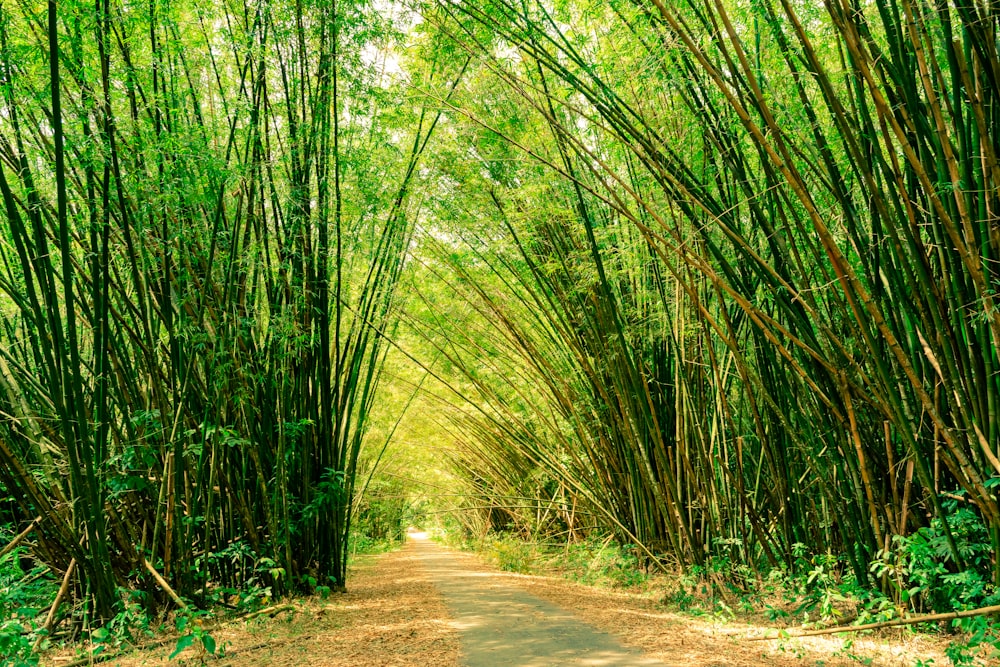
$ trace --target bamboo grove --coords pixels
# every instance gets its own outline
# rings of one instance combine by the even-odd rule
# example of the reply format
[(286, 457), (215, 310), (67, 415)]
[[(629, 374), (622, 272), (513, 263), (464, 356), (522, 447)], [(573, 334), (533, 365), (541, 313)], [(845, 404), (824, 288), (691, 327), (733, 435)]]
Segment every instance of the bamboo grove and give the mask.
[[(77, 599), (90, 600), (92, 618), (109, 620), (120, 608), (122, 590), (142, 590), (146, 607), (155, 610), (180, 596), (203, 607), (210, 592), (254, 584), (274, 592), (344, 585), (357, 463), (384, 360), (396, 286), (411, 236), (411, 182), (436, 120), (435, 111), (398, 103), (400, 89), (385, 78), (386, 52), (398, 37), (397, 18), (359, 4), (68, 2), (0, 4), (0, 67), (3, 95), (0, 123), (0, 179), (4, 224), (0, 278), (4, 322), (0, 352), (0, 484), (6, 491), (4, 523), (37, 520), (33, 555), (72, 581)], [(439, 85), (432, 66), (422, 83)]]
[[(280, 592), (343, 583), (360, 460), (389, 359), (414, 361), (452, 392), (446, 413), (466, 524), (572, 539), (611, 534), (660, 565), (705, 566), (724, 556), (750, 574), (793, 566), (802, 552), (839, 557), (862, 587), (892, 587), (883, 567), (910, 536), (934, 533), (942, 573), (971, 569), (1000, 584), (1000, 356), (1000, 135), (1000, 68), (997, 7), (980, 1), (699, 0), (348, 2), (243, 3), (1, 0), (0, 9), (0, 186), (4, 224), (0, 240), (0, 499), (0, 523), (26, 525), (37, 517), (33, 553), (56, 573), (66, 574), (98, 619), (110, 619), (125, 590), (141, 590), (149, 608), (255, 582)], [(420, 380), (407, 406), (438, 395)]]
[[(977, 568), (986, 581), (999, 579), (1000, 518), (995, 491), (1000, 470), (1000, 313), (996, 302), (1000, 280), (997, 7), (972, 0), (798, 3), (790, 0), (566, 3), (497, 0), (483, 3), (442, 3), (432, 20), (442, 36), (483, 63), (475, 80), (447, 107), (464, 124), (454, 140), (472, 145), (474, 169), (447, 153), (440, 163), (438, 221), (450, 234), (430, 229), (419, 239), (429, 256), (424, 268), (462, 298), (467, 324), (447, 326), (447, 300), (426, 288), (412, 310), (411, 327), (461, 374), (457, 389), (474, 405), (455, 418), (456, 462), (472, 495), (468, 523), (573, 537), (587, 528), (611, 531), (652, 559), (697, 566), (722, 556), (753, 570), (792, 567), (801, 552), (839, 556), (861, 585), (906, 591), (871, 564), (893, 560), (899, 540), (933, 525), (942, 573)], [(908, 604), (935, 605), (930, 593)]]

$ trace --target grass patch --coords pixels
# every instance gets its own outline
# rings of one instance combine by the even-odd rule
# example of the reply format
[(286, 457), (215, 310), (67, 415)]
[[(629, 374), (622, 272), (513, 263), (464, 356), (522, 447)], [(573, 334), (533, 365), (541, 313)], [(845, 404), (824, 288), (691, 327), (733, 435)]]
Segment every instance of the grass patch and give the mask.
[(449, 545), (479, 553), (493, 566), (503, 571), (525, 574), (557, 575), (584, 584), (612, 588), (632, 588), (645, 586), (650, 577), (642, 566), (634, 548), (629, 545), (619, 545), (607, 538), (591, 537), (580, 541), (564, 544), (525, 541), (509, 534), (490, 534), (481, 539), (464, 541), (444, 540)]

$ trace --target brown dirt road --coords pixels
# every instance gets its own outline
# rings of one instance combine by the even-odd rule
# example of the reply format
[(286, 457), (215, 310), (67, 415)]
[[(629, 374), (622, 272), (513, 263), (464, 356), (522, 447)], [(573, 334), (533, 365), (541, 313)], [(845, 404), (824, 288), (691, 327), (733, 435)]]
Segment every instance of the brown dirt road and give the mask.
[(496, 579), (490, 571), (478, 568), (458, 554), (442, 548), (423, 537), (411, 541), (411, 549), (440, 592), (451, 615), (450, 625), (458, 630), (462, 664), (466, 667), (493, 667), (497, 666), (540, 667), (555, 665), (598, 667), (663, 667), (663, 663), (642, 655), (640, 651), (626, 648), (612, 635), (594, 628), (568, 610), (529, 593), (521, 587)]
[[(775, 642), (752, 642), (748, 637), (762, 635), (764, 628), (667, 613), (648, 597), (576, 584), (557, 578), (508, 574), (495, 571), (473, 555), (448, 550), (426, 540), (412, 540), (403, 550), (364, 560), (353, 569), (349, 592), (322, 600), (317, 598), (296, 602), (294, 611), (273, 619), (233, 622), (210, 630), (219, 645), (226, 647), (226, 658), (215, 658), (194, 647), (168, 662), (172, 645), (135, 653), (104, 664), (138, 667), (153, 665), (197, 665), (289, 667), (309, 664), (319, 667), (391, 666), (408, 667), (543, 667), (565, 665), (631, 667), (746, 667), (769, 664), (778, 667), (854, 667), (867, 657), (880, 667), (910, 667), (919, 659), (936, 658), (934, 664), (947, 664), (940, 652), (941, 643), (907, 638), (889, 643), (857, 638), (847, 651), (843, 640), (823, 637)], [(43, 664), (55, 667), (66, 664), (75, 657), (65, 652), (48, 656)]]
[[(448, 550), (418, 538), (407, 547), (431, 573), (433, 581), (442, 592), (454, 623), (461, 630), (462, 664), (471, 667), (491, 665), (517, 665), (521, 667), (548, 665), (664, 665), (668, 667), (741, 667), (762, 666), (789, 667), (856, 667), (869, 657), (874, 667), (912, 667), (918, 659), (934, 659), (935, 666), (947, 664), (941, 651), (942, 642), (895, 635), (892, 641), (856, 637), (846, 650), (843, 638), (819, 637), (763, 642), (749, 640), (772, 632), (768, 628), (667, 612), (652, 598), (625, 591), (600, 588), (570, 582), (562, 578), (497, 572), (475, 555)], [(494, 605), (492, 596), (511, 597), (526, 605), (529, 617), (532, 598), (559, 619), (569, 614), (577, 631), (563, 642), (563, 650), (586, 648), (588, 640), (580, 638), (580, 634), (603, 634), (629, 653), (619, 658), (592, 647), (590, 653), (578, 649), (575, 655), (557, 653), (548, 660), (522, 657), (515, 661), (517, 653), (504, 654), (504, 659), (488, 662), (488, 649), (521, 641), (522, 628), (539, 623), (533, 619), (519, 625), (502, 620), (492, 625), (489, 608)], [(482, 609), (461, 612), (453, 599), (456, 587), (464, 599), (483, 599), (484, 590), (493, 592)], [(505, 638), (489, 640), (490, 632), (504, 632)], [(470, 622), (486, 627), (464, 628)], [(525, 636), (534, 643), (534, 633)], [(515, 610), (515, 616), (526, 609)]]

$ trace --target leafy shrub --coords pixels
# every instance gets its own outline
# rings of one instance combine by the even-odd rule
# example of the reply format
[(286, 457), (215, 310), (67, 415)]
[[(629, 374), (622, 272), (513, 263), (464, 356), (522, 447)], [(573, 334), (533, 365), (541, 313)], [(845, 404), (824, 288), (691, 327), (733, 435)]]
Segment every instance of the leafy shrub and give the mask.
[[(873, 573), (889, 581), (900, 601), (919, 611), (945, 612), (973, 609), (1000, 603), (1000, 593), (992, 582), (992, 546), (987, 529), (977, 514), (966, 506), (958, 506), (957, 500), (949, 499), (944, 505), (948, 515), (948, 523), (964, 568), (960, 569), (947, 539), (942, 521), (935, 517), (929, 525), (908, 536), (894, 536), (892, 549), (882, 551), (870, 567)], [(945, 652), (955, 666), (975, 665), (976, 656), (984, 652), (1000, 653), (1000, 640), (996, 623), (984, 616), (954, 620), (953, 626), (967, 634), (966, 638), (951, 643)]]
[(181, 635), (168, 659), (172, 660), (189, 647), (200, 645), (205, 655), (216, 655), (217, 649), (217, 642), (210, 632), (205, 629), (203, 621), (206, 613), (198, 611), (186, 611), (177, 616), (176, 621), (177, 630)]
[[(33, 621), (52, 601), (58, 588), (58, 583), (44, 573), (42, 568), (22, 569), (22, 563), (29, 563), (30, 559), (23, 558), (26, 553), (22, 546), (0, 559), (0, 664), (26, 665), (38, 663), (31, 655), (32, 648), (37, 637)], [(5, 544), (14, 536), (14, 530), (0, 529), (0, 545)]]
[(534, 545), (508, 535), (498, 535), (494, 534), (485, 539), (479, 547), (483, 554), (501, 570), (525, 574), (535, 572), (539, 557)]
[(565, 552), (565, 562), (569, 576), (583, 583), (609, 585), (616, 587), (628, 587), (640, 585), (648, 578), (642, 568), (635, 545), (618, 545), (605, 538), (595, 536), (567, 545)]
[(879, 577), (887, 577), (898, 591), (901, 603), (913, 605), (914, 609), (941, 612), (970, 609), (997, 603), (1000, 597), (991, 581), (991, 560), (992, 546), (985, 526), (974, 512), (964, 507), (956, 508), (954, 501), (950, 501), (948, 522), (959, 553), (964, 561), (965, 569), (959, 570), (948, 542), (940, 519), (934, 518), (929, 525), (908, 536), (894, 536), (893, 549), (881, 552), (871, 566), (871, 571)]
[(25, 628), (19, 620), (13, 619), (0, 621), (0, 664), (9, 665), (35, 665), (39, 661), (32, 654), (33, 641), (31, 635), (27, 633)]
[(385, 479), (376, 477), (371, 480), (365, 489), (365, 494), (357, 501), (354, 518), (352, 522), (351, 547), (353, 553), (379, 553), (392, 549), (404, 541), (408, 526), (418, 521), (418, 510), (407, 496), (405, 487), (399, 480)]

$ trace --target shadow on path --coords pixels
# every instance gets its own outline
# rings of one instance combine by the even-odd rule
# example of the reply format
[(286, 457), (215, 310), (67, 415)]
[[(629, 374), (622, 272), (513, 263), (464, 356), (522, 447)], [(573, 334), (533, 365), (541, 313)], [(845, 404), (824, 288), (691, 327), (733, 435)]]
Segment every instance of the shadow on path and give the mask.
[(453, 619), (452, 623), (459, 632), (463, 664), (469, 667), (548, 667), (552, 666), (665, 667), (663, 663), (644, 657), (638, 652), (624, 647), (612, 636), (590, 626), (571, 612), (551, 604), (506, 583), (492, 580), (493, 575), (488, 571), (471, 569), (466, 559), (435, 544), (418, 532), (411, 536), (411, 548), (440, 591)]

